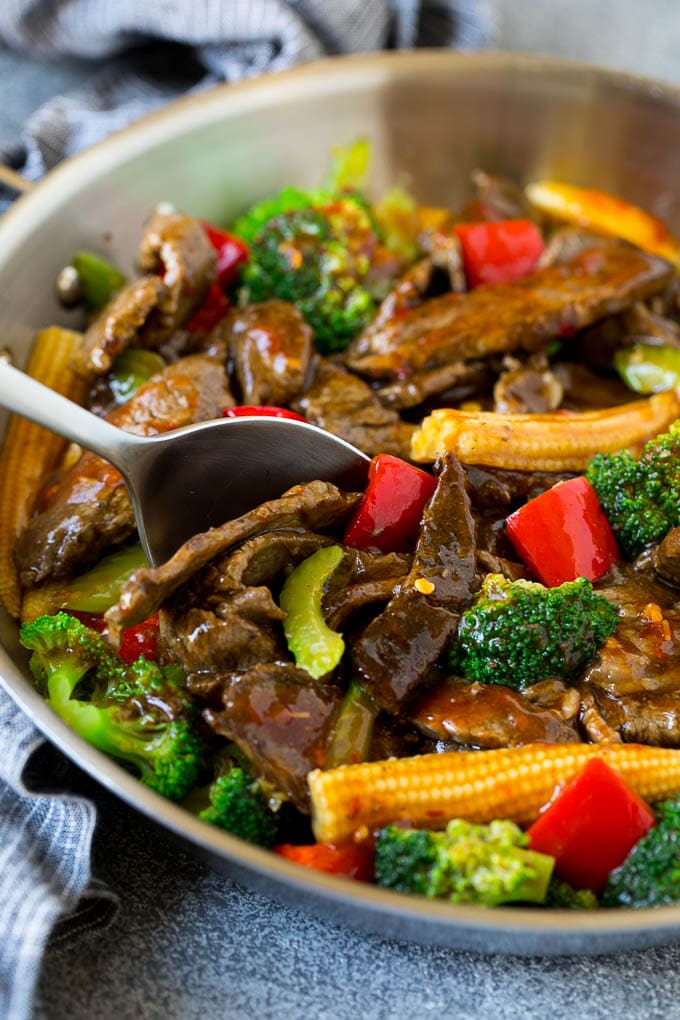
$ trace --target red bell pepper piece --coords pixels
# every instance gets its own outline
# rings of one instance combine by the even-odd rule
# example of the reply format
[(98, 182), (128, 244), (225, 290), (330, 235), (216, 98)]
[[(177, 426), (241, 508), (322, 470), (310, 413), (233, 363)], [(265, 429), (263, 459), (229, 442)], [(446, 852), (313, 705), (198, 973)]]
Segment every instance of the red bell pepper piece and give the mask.
[(385, 553), (410, 551), (417, 541), (420, 523), (425, 506), (435, 491), (436, 479), (431, 475), (392, 455), (380, 454), (371, 461), (368, 472), (368, 485), (364, 496), (346, 529), (343, 543), (354, 548), (376, 548)]
[(506, 521), (507, 534), (522, 559), (546, 586), (555, 586), (582, 576), (594, 581), (605, 575), (620, 557), (615, 537), (595, 491), (585, 477), (581, 476), (557, 484), (510, 515)]
[(158, 613), (134, 626), (124, 629), (122, 633), (120, 646), (118, 652), (119, 656), (125, 663), (130, 664), (141, 656), (150, 661), (155, 661), (157, 657), (157, 648), (159, 633), (159, 620)]
[(492, 284), (510, 281), (526, 275), (535, 268), (544, 249), (542, 236), (533, 221), (522, 219), (460, 224), (455, 227), (455, 232), (460, 242), (468, 286), (472, 288), (481, 284)]
[(613, 770), (600, 758), (589, 760), (582, 773), (564, 787), (528, 830), (531, 849), (553, 856), (556, 860), (555, 872), (576, 889), (590, 889), (597, 894), (603, 888), (611, 871), (623, 862), (632, 848), (655, 824), (655, 816), (649, 805)]
[(287, 409), (271, 405), (243, 405), (225, 409), (222, 413), (223, 417), (232, 418), (250, 416), (261, 416), (283, 418), (295, 420), (302, 422), (307, 423), (307, 419), (300, 415)]
[(281, 844), (273, 848), (274, 852), (287, 859), (305, 867), (342, 877), (351, 878), (359, 881), (370, 882), (374, 881), (374, 851), (371, 845), (347, 842), (336, 844), (316, 844), (299, 846), (290, 844)]
[[(155, 661), (157, 657), (157, 647), (159, 632), (159, 620), (158, 613), (134, 626), (123, 630), (122, 632), (118, 655), (126, 664), (130, 664), (141, 656), (150, 661)], [(70, 610), (70, 614), (76, 617), (86, 626), (101, 633), (105, 632), (107, 628), (106, 620), (103, 615), (80, 611)]]
[(217, 281), (223, 288), (227, 288), (236, 282), (239, 266), (248, 259), (249, 253), (247, 245), (239, 238), (210, 224), (205, 221), (201, 221), (206, 234), (217, 254)]
[(186, 324), (186, 328), (189, 333), (196, 333), (207, 332), (215, 326), (225, 315), (230, 307), (230, 302), (219, 283), (214, 280), (202, 303), (194, 312)]

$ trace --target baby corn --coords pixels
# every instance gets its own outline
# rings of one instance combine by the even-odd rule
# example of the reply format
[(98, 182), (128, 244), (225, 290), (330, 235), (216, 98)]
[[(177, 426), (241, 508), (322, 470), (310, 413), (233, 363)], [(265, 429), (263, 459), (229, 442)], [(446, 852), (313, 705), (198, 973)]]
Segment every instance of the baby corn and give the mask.
[(680, 398), (674, 389), (645, 399), (606, 409), (565, 415), (558, 413), (536, 414), (501, 414), (490, 412), (467, 412), (444, 408), (434, 410), (422, 423), (411, 439), (411, 456), (415, 461), (430, 462), (446, 451), (454, 452), (462, 463), (520, 470), (567, 471), (583, 471), (595, 453), (613, 452), (626, 448), (636, 448), (667, 428), (680, 414)]
[[(67, 445), (65, 440), (25, 419), (13, 416), (10, 420), (0, 458), (0, 599), (10, 615), (18, 618), (20, 611), (21, 591), (13, 554), (16, 539), (25, 527), (32, 513), (36, 498), (48, 472), (56, 467)], [(57, 326), (44, 329), (37, 335), (26, 370), (28, 374), (60, 393), (77, 401), (84, 397), (85, 383), (72, 371), (70, 364), (81, 339), (80, 334)]]
[(579, 774), (588, 760), (599, 756), (617, 771), (642, 797), (652, 802), (680, 793), (680, 750), (630, 744), (537, 744), (497, 750), (441, 753), (344, 766), (325, 771), (315, 770), (308, 775), (314, 835), (318, 841), (331, 843), (363, 834), (392, 822), (404, 821), (415, 827), (442, 828), (453, 818), (462, 818), (471, 822), (487, 823), (499, 817), (524, 825), (531, 823), (553, 796), (555, 789)]

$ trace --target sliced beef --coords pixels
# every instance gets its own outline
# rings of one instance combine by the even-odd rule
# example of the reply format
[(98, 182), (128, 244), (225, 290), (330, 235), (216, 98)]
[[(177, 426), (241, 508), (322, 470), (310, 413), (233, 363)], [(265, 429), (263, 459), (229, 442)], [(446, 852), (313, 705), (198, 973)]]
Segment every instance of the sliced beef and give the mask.
[(630, 390), (619, 377), (612, 375), (603, 375), (593, 370), (586, 365), (571, 361), (555, 364), (553, 371), (563, 390), (562, 408), (566, 410), (585, 411), (596, 410), (630, 402), (632, 394)]
[(250, 760), (256, 773), (260, 773), (291, 799), (303, 811), (309, 811), (306, 777), (310, 770), (325, 766), (328, 737), (340, 707), (341, 693), (336, 688), (313, 681), (305, 672), (290, 665), (270, 663), (256, 666), (244, 673), (223, 677), (223, 711), (204, 710), (204, 718), (216, 732), (235, 742)]
[(177, 606), (171, 605), (161, 612), (161, 645), (164, 656), (180, 665), (187, 671), (222, 671), (247, 668), (258, 663), (264, 663), (287, 657), (280, 624), (285, 614), (274, 601), (268, 587), (248, 587), (222, 598), (214, 596), (205, 601), (185, 596)]
[(543, 268), (554, 264), (568, 262), (584, 252), (602, 243), (602, 236), (587, 231), (579, 227), (565, 226), (559, 228), (552, 233), (539, 260), (539, 267)]
[(657, 574), (662, 580), (677, 587), (680, 587), (680, 527), (671, 530), (657, 547), (654, 553), (654, 567)]
[(84, 376), (101, 375), (108, 371), (116, 357), (129, 346), (140, 346), (144, 345), (145, 328), (152, 315), (166, 295), (166, 285), (159, 276), (146, 275), (136, 279), (125, 285), (100, 312), (86, 331), (74, 366)]
[(680, 348), (680, 325), (667, 317), (653, 312), (643, 302), (638, 302), (629, 309), (623, 316), (623, 324), (629, 342), (641, 342)]
[(352, 369), (373, 379), (402, 379), (452, 362), (519, 350), (531, 352), (542, 350), (554, 338), (567, 336), (605, 316), (619, 313), (636, 301), (663, 290), (673, 271), (667, 262), (619, 242), (609, 241), (585, 252), (568, 262), (548, 267), (509, 283), (479, 287), (465, 295), (447, 294), (429, 300), (383, 326), (373, 323), (350, 345), (345, 359)]
[(467, 489), (473, 506), (476, 510), (504, 510), (532, 499), (546, 491), (557, 483), (572, 476), (566, 473), (514, 471), (470, 465), (465, 465)]
[(380, 401), (385, 407), (404, 410), (424, 403), (430, 398), (437, 396), (440, 401), (455, 405), (490, 388), (491, 377), (488, 365), (483, 361), (455, 361), (432, 370), (419, 372), (406, 379), (393, 382), (375, 391)]
[(411, 437), (416, 427), (401, 421), (397, 412), (384, 407), (372, 389), (362, 380), (327, 361), (321, 361), (315, 380), (302, 396), (292, 403), (292, 407), (311, 422), (342, 438), (371, 456), (382, 452), (408, 458)]
[(343, 631), (354, 614), (367, 606), (377, 603), (386, 603), (391, 599), (399, 585), (404, 582), (411, 565), (411, 556), (394, 553), (384, 554), (365, 550), (347, 549), (344, 557), (330, 579), (324, 598), (323, 608), (325, 620), (333, 630)]
[(158, 346), (187, 321), (193, 311), (202, 301), (216, 276), (216, 253), (199, 220), (182, 213), (158, 211), (153, 215), (144, 232), (138, 255), (139, 267), (143, 272), (162, 275), (165, 290), (154, 314), (147, 325), (144, 334), (144, 346)]
[(285, 571), (291, 568), (323, 547), (334, 544), (333, 538), (308, 531), (279, 529), (260, 534), (248, 540), (213, 565), (211, 582), (213, 590), (228, 593), (249, 586), (266, 584), (270, 586), (282, 577)]
[(499, 376), (493, 390), (494, 402), (494, 411), (498, 413), (545, 413), (553, 411), (560, 406), (563, 396), (563, 387), (556, 375), (550, 368), (547, 359), (544, 355), (534, 355), (525, 363), (509, 357), (504, 360), (503, 371)]
[(351, 661), (379, 706), (395, 713), (421, 684), (453, 635), (461, 611), (471, 598), (475, 571), (475, 527), (466, 490), (463, 470), (453, 456), (447, 455), (442, 462), (437, 488), (425, 511), (411, 571), (382, 614), (372, 621), (353, 645)]
[(680, 614), (673, 604), (672, 594), (664, 593), (668, 603), (664, 606), (654, 599), (661, 588), (646, 578), (635, 578), (628, 567), (623, 579), (604, 592), (619, 604), (621, 621), (615, 634), (606, 641), (595, 660), (584, 673), (579, 684), (584, 700), (583, 723), (588, 731), (614, 731), (623, 740), (665, 746), (680, 746)]
[(294, 487), (278, 499), (270, 501), (245, 514), (218, 527), (192, 537), (164, 564), (156, 568), (147, 568), (137, 571), (123, 589), (118, 604), (108, 611), (107, 620), (113, 636), (122, 629), (146, 618), (159, 609), (165, 600), (212, 560), (223, 555), (227, 550), (261, 533), (282, 528), (298, 528), (312, 530), (321, 530), (343, 523), (361, 498), (360, 494), (344, 493), (329, 482), (315, 481)]
[(486, 749), (519, 746), (531, 743), (562, 743), (577, 742), (579, 738), (575, 728), (556, 711), (533, 704), (524, 694), (501, 685), (473, 684), (456, 682), (450, 680), (419, 697), (408, 713), (409, 719), (419, 730), (435, 740), (450, 742), (468, 748)]
[(226, 351), (233, 357), (242, 403), (248, 405), (287, 405), (302, 390), (308, 370), (313, 349), (313, 335), (311, 329), (295, 306), (286, 301), (272, 300), (261, 304), (249, 305), (233, 311), (217, 326), (206, 342), (213, 343), (218, 335), (223, 339)]
[[(135, 529), (134, 515), (123, 479), (113, 467), (92, 453), (85, 452), (62, 479), (47, 508), (32, 519), (16, 545), (15, 556), (23, 586), (30, 587), (48, 580), (71, 576), (95, 560), (102, 550), (127, 538)], [(143, 385), (129, 401), (112, 411), (107, 420), (115, 425), (137, 435), (152, 435), (217, 416), (230, 399), (224, 369), (213, 360), (203, 356), (191, 356), (170, 366)]]

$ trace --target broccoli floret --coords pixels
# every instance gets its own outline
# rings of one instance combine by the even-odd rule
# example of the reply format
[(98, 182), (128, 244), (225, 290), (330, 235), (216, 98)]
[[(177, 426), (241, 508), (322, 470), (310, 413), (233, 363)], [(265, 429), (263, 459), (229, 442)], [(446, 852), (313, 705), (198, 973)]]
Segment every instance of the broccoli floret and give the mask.
[(227, 773), (218, 777), (211, 786), (209, 792), (210, 806), (199, 813), (199, 818), (217, 826), (248, 842), (265, 847), (271, 847), (276, 843), (279, 829), (278, 818), (271, 808), (259, 782), (255, 780), (239, 767), (232, 767)]
[(477, 825), (461, 820), (452, 820), (444, 832), (407, 829), (389, 826), (380, 831), (376, 844), (376, 880), (379, 885), (399, 891), (459, 903), (474, 903), (485, 906), (518, 901), (540, 903), (544, 901), (554, 864), (552, 857), (526, 849), (529, 839), (513, 822), (496, 820), (487, 825)]
[(680, 525), (680, 419), (670, 427), (669, 431), (654, 438), (645, 445), (639, 458), (635, 459), (628, 450), (613, 454), (599, 454), (592, 459), (587, 469), (586, 476), (595, 489), (624, 555), (631, 558), (647, 547), (661, 540), (671, 528)]
[(602, 895), (602, 905), (608, 907), (621, 906), (635, 908), (668, 905), (680, 902), (680, 797), (655, 805), (657, 824), (632, 849), (623, 863), (611, 873)]
[(331, 193), (323, 189), (311, 190), (303, 190), (293, 187), (286, 187), (276, 194), (255, 204), (233, 223), (231, 231), (251, 245), (269, 223), (281, 216), (296, 210), (307, 209), (316, 204), (322, 204), (331, 200)]
[(488, 575), (474, 604), (463, 613), (450, 652), (450, 664), (468, 680), (502, 684), (518, 689), (527, 684), (547, 678), (571, 678), (593, 658), (606, 638), (616, 630), (618, 619), (616, 608), (593, 590), (591, 582), (583, 577), (551, 589), (523, 579), (510, 581), (499, 575)]
[(597, 897), (590, 889), (576, 889), (566, 882), (553, 875), (548, 888), (545, 901), (545, 906), (554, 909), (587, 910), (595, 909), (599, 906)]
[[(389, 274), (373, 268), (372, 262), (381, 249), (378, 234), (365, 203), (356, 195), (344, 194), (296, 206), (268, 219), (251, 241), (249, 261), (243, 270), (244, 296), (250, 302), (261, 302), (275, 297), (294, 303), (314, 330), (316, 346), (323, 352), (343, 349), (369, 321), (390, 283)], [(376, 260), (386, 267), (391, 259), (396, 272), (398, 260), (382, 249), (387, 258)], [(251, 211), (247, 220), (263, 218), (267, 213)]]
[[(53, 710), (77, 733), (100, 750), (134, 765), (139, 771), (143, 783), (170, 799), (182, 799), (196, 782), (202, 762), (202, 742), (195, 732), (188, 714), (175, 715), (175, 711), (184, 712), (187, 703), (180, 700), (175, 669), (169, 669), (166, 677), (162, 668), (142, 660), (128, 668), (108, 650), (100, 635), (64, 612), (52, 616), (44, 616), (21, 627), (20, 642), (32, 652), (30, 663), (33, 674)], [(89, 698), (74, 697), (76, 689), (87, 685)]]

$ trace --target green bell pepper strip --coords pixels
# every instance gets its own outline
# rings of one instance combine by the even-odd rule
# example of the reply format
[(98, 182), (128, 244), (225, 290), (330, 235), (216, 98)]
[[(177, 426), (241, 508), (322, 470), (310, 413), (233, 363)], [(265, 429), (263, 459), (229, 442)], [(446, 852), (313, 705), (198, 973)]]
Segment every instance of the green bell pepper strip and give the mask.
[(378, 709), (357, 679), (353, 679), (350, 684), (343, 700), (337, 720), (329, 737), (325, 768), (334, 768), (344, 764), (353, 764), (368, 760), (374, 724)]
[(117, 602), (123, 585), (137, 569), (147, 566), (148, 562), (140, 544), (136, 543), (115, 551), (104, 557), (90, 570), (66, 583), (59, 600), (61, 609), (100, 614), (103, 613)]
[(642, 394), (648, 394), (666, 391), (680, 386), (680, 349), (672, 347), (640, 343), (617, 351), (614, 360), (616, 368), (626, 385), (635, 392)]
[(280, 606), (287, 614), (283, 622), (283, 628), (287, 643), (298, 667), (307, 671), (314, 679), (318, 679), (336, 667), (342, 658), (345, 646), (342, 636), (328, 627), (322, 615), (322, 602), (325, 584), (342, 560), (345, 551), (339, 546), (330, 546), (318, 550), (299, 564), (288, 577), (280, 593)]
[(125, 403), (141, 386), (146, 381), (167, 366), (165, 361), (156, 351), (136, 348), (128, 348), (117, 357), (112, 367), (109, 379), (109, 387), (117, 404)]
[(111, 298), (126, 282), (126, 277), (120, 270), (107, 260), (91, 252), (82, 250), (75, 253), (71, 261), (78, 274), (85, 303), (89, 308), (96, 310), (106, 305)]

